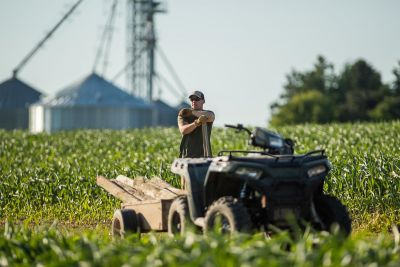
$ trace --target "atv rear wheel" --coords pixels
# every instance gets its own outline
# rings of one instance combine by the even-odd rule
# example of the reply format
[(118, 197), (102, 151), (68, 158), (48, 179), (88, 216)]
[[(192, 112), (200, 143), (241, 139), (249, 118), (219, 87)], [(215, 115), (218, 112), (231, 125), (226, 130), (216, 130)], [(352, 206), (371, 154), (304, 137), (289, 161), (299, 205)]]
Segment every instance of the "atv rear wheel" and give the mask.
[(138, 232), (138, 222), (136, 213), (134, 210), (124, 209), (117, 209), (114, 213), (112, 223), (112, 237), (115, 238), (124, 238), (126, 234)]
[(187, 229), (186, 229), (190, 221), (189, 211), (188, 207), (187, 198), (186, 196), (180, 196), (175, 199), (172, 203), (168, 214), (168, 233), (171, 235), (183, 234)]
[(351, 220), (346, 208), (337, 198), (329, 195), (320, 195), (314, 199), (314, 203), (316, 211), (322, 222), (322, 230), (332, 231), (332, 226), (336, 223), (339, 227), (339, 231), (346, 235), (346, 236), (350, 234), (351, 230)]
[(228, 196), (226, 197), (222, 197), (214, 202), (209, 208), (205, 215), (204, 228), (205, 233), (215, 230), (219, 233), (227, 234), (231, 234), (237, 232), (249, 232), (252, 224), (248, 213), (246, 208), (241, 201), (232, 197)]

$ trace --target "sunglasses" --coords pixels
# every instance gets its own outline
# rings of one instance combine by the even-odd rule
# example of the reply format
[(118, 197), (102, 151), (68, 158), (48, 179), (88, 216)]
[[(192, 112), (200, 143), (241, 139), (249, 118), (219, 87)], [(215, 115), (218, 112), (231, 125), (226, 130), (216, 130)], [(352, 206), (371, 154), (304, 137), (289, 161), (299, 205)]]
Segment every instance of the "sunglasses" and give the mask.
[(196, 102), (201, 100), (201, 98), (197, 97), (192, 97), (191, 96), (190, 101), (195, 101)]

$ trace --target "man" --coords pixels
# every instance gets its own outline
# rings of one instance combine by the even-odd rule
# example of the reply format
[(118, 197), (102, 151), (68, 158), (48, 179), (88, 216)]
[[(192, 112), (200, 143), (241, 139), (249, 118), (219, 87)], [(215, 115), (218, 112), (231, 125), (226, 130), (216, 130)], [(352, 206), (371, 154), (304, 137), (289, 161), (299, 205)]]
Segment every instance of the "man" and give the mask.
[[(187, 158), (210, 157), (212, 156), (210, 142), (210, 137), (213, 123), (215, 116), (212, 111), (203, 110), (203, 106), (205, 102), (204, 94), (199, 91), (195, 91), (189, 95), (189, 97), (191, 104), (191, 109), (186, 108), (181, 110), (178, 115), (178, 126), (182, 136), (180, 147), (180, 157)], [(206, 142), (203, 142), (203, 136), (202, 129), (206, 130)], [(207, 142), (209, 146), (207, 148)]]

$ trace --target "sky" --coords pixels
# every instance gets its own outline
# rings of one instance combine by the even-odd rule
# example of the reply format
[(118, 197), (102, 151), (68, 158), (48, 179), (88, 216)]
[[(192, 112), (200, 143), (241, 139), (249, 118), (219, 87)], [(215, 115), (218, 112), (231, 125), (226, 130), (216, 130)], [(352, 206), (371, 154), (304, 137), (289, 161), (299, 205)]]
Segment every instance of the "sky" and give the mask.
[[(302, 0), (250, 0), (246, 1), (230, 0), (163, 0), (163, 4), (168, 12), (156, 15), (156, 27), (158, 42), (181, 79), (187, 91), (200, 90), (206, 95), (205, 109), (213, 110), (216, 115), (215, 125), (238, 123), (255, 126), (266, 126), (270, 117), (270, 106), (282, 94), (287, 75), (293, 69), (304, 71), (312, 69), (318, 55), (322, 55), (335, 66), (335, 70), (338, 74), (346, 63), (351, 63), (360, 58), (364, 59), (380, 72), (385, 83), (395, 80), (392, 71), (400, 59), (400, 0)], [(112, 0), (84, 0), (74, 13), (18, 74), (18, 78), (47, 95), (51, 95), (88, 75), (92, 72), (97, 50)], [(72, 0), (0, 0), (0, 82), (10, 78), (13, 70), (76, 1)], [(107, 71), (103, 75), (110, 80), (125, 64), (126, 0), (121, 0), (118, 5), (112, 45)], [(156, 84), (155, 95), (171, 105), (175, 105), (182, 99)], [(161, 61), (156, 57), (156, 70), (173, 82)], [(124, 77), (114, 82), (122, 88), (126, 87)]]

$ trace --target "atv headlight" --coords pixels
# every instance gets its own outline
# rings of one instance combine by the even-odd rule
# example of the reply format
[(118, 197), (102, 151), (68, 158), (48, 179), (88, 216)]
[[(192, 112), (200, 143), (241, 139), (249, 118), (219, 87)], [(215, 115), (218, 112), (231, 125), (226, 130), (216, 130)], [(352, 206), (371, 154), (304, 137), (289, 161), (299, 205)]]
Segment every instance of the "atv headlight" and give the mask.
[(238, 167), (240, 168), (236, 169), (235, 174), (242, 176), (245, 176), (251, 178), (256, 179), (260, 178), (262, 174), (262, 170), (254, 168), (244, 167)]
[(308, 170), (307, 173), (309, 178), (313, 177), (314, 176), (318, 175), (325, 172), (328, 169), (323, 165), (319, 165), (314, 167), (313, 167)]

